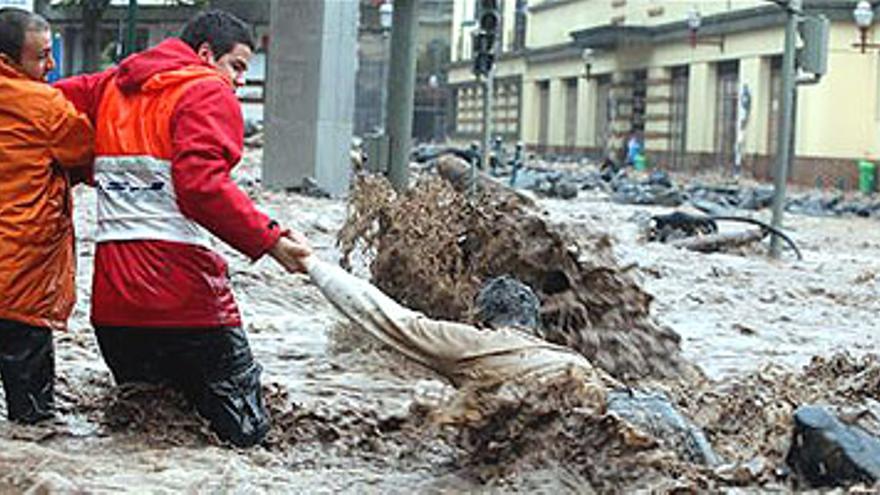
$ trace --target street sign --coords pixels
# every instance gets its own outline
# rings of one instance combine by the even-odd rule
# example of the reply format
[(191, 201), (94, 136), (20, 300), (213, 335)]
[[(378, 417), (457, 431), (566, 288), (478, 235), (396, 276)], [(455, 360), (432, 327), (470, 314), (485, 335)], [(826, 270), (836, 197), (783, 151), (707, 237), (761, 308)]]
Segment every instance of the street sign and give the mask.
[(34, 8), (34, 0), (0, 0), (0, 8), (9, 7), (15, 7), (27, 10), (33, 12)]

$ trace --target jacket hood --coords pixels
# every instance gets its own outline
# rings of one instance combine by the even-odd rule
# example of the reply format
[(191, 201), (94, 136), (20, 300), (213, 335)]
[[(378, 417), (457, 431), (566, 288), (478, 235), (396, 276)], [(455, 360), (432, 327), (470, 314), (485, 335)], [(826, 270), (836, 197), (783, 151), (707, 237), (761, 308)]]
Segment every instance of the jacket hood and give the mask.
[(146, 83), (162, 73), (177, 71), (189, 67), (200, 67), (212, 70), (212, 66), (202, 61), (191, 47), (178, 38), (170, 38), (147, 50), (131, 56), (122, 61), (118, 68), (116, 83), (122, 92), (129, 93), (143, 89)]

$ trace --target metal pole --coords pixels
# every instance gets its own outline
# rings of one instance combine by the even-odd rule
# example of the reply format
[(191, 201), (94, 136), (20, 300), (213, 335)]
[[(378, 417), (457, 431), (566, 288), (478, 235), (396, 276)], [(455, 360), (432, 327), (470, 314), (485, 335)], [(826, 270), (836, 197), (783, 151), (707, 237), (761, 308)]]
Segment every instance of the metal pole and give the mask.
[(469, 172), (469, 196), (471, 199), (475, 198), (477, 189), (477, 174), (476, 172), (478, 163), (480, 159), (478, 157), (478, 151), (479, 151), (477, 143), (471, 143), (471, 166)]
[(389, 178), (396, 191), (404, 191), (408, 184), (408, 171), (411, 142), (416, 64), (417, 8), (418, 0), (395, 0), (393, 14), (391, 45), (391, 55), (388, 85), (386, 128), (390, 141), (390, 163)]
[[(802, 0), (789, 0), (786, 8), (788, 15), (785, 33), (785, 44), (782, 65), (782, 105), (780, 110), (776, 168), (774, 186), (774, 193), (771, 225), (777, 229), (781, 228), (785, 200), (787, 177), (793, 153), (793, 135), (794, 97), (796, 89), (796, 75), (795, 56), (797, 27), (801, 10)], [(780, 255), (780, 237), (774, 234), (771, 239), (771, 256), (777, 259)]]
[(138, 7), (137, 0), (129, 0), (129, 3), (127, 13), (127, 38), (125, 46), (124, 57), (133, 54), (136, 50), (136, 44), (137, 36), (136, 31), (138, 11)]
[[(390, 33), (386, 29), (382, 34), (383, 58), (383, 62), (381, 70), (381, 81), (382, 89), (381, 94), (379, 122), (378, 126), (381, 130), (383, 135), (387, 137), (387, 118), (389, 82), (389, 69), (391, 56)], [(383, 163), (381, 169), (383, 173), (387, 173), (388, 167), (388, 163)]]
[(483, 158), (482, 162), (484, 170), (488, 172), (491, 168), (491, 148), (493, 92), (494, 88), (494, 68), (490, 68), (484, 80), (483, 107), (483, 122), (482, 151)]

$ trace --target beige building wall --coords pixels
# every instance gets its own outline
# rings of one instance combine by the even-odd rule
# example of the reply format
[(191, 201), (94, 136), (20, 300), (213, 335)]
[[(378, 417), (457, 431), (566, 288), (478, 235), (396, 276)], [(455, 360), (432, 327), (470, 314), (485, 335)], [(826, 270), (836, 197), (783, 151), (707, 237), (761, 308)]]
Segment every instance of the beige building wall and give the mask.
[[(715, 152), (718, 112), (718, 64), (737, 61), (739, 85), (747, 85), (751, 95), (751, 109), (744, 137), (746, 161), (767, 168), (777, 150), (770, 140), (778, 124), (773, 117), (773, 63), (781, 57), (784, 35), (781, 25), (723, 36), (723, 48), (705, 43), (692, 48), (685, 35), (657, 44), (622, 46), (596, 50), (591, 67), (591, 79), (585, 78), (585, 67), (571, 33), (599, 26), (650, 26), (684, 21), (688, 11), (696, 4), (704, 18), (724, 11), (768, 5), (762, 0), (740, 0), (733, 2), (672, 2), (664, 0), (530, 0), (525, 55), (510, 54), (515, 23), (515, 0), (504, 0), (504, 46), (508, 53), (498, 65), (498, 74), (521, 76), (520, 138), (529, 145), (536, 145), (541, 135), (539, 110), (538, 81), (549, 81), (550, 116), (546, 132), (549, 148), (565, 146), (567, 117), (565, 81), (577, 78), (576, 147), (586, 152), (597, 153), (596, 124), (598, 120), (598, 77), (610, 77), (614, 82), (612, 92), (619, 101), (620, 117), (613, 123), (615, 147), (628, 132), (630, 103), (625, 101), (633, 70), (648, 70), (645, 134), (648, 152), (666, 152), (671, 147), (671, 72), (676, 67), (688, 67), (687, 106), (685, 141), (687, 153), (707, 162)], [(880, 58), (875, 50), (864, 55), (850, 45), (858, 39), (858, 32), (851, 21), (837, 20), (832, 25), (829, 47), (829, 71), (819, 84), (800, 86), (796, 130), (796, 154), (799, 159), (833, 161), (842, 168), (859, 157), (880, 160)], [(471, 0), (455, 0), (454, 34), (469, 37), (460, 24)], [(461, 63), (450, 72), (450, 81), (456, 85), (474, 81), (468, 64)], [(701, 35), (699, 41), (718, 41), (717, 37)]]

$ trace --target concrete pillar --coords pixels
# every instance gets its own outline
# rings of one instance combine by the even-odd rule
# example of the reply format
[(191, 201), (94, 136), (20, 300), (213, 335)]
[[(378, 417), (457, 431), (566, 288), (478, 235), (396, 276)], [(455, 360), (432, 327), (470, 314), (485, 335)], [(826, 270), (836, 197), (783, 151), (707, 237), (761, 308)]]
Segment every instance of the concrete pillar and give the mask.
[[(405, 190), (408, 185), (409, 160), (412, 144), (412, 125), (414, 106), (414, 91), (416, 67), (416, 51), (418, 27), (417, 10), (418, 0), (399, 0), (394, 3), (391, 43), (391, 55), (387, 85), (386, 118), (385, 124), (389, 139), (390, 159), (389, 177), (397, 192)], [(352, 4), (356, 9), (359, 2), (350, 1), (326, 0), (330, 3), (341, 3)]]
[(287, 188), (300, 186), (305, 178), (312, 177), (321, 188), (334, 195), (343, 195), (348, 189), (350, 169), (349, 152), (353, 129), (355, 80), (357, 61), (358, 2), (330, 0), (302, 0), (294, 1), (272, 0), (270, 8), (270, 39), (265, 108), (266, 142), (263, 161), (263, 183), (270, 188)]
[(522, 86), (521, 104), (522, 112), (520, 124), (520, 129), (521, 139), (527, 144), (534, 145), (538, 143), (539, 97), (538, 85), (536, 80), (524, 80)]
[(665, 153), (670, 149), (671, 113), (672, 77), (670, 68), (665, 67), (654, 67), (649, 69), (647, 77), (645, 124), (645, 150)]
[(597, 145), (595, 139), (596, 131), (595, 126), (596, 122), (597, 102), (597, 79), (594, 77), (589, 79), (585, 78), (579, 78), (578, 83), (577, 134), (576, 142), (579, 147), (593, 148)]
[(715, 67), (709, 63), (702, 62), (690, 64), (689, 73), (687, 132), (686, 140), (688, 152), (701, 152), (708, 153), (714, 151), (714, 136), (716, 116), (716, 95), (717, 81)]
[(550, 107), (548, 123), (549, 127), (548, 134), (548, 144), (553, 147), (560, 147), (564, 146), (565, 138), (565, 119), (566, 115), (565, 100), (565, 91), (564, 80), (559, 78), (554, 78), (550, 80), (549, 91), (549, 103)]
[(633, 75), (629, 72), (613, 72), (609, 98), (612, 102), (611, 104), (613, 117), (611, 126), (612, 134), (609, 138), (609, 149), (618, 154), (618, 159), (623, 160), (625, 155), (618, 152), (622, 149), (631, 131), (633, 103)]

